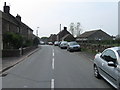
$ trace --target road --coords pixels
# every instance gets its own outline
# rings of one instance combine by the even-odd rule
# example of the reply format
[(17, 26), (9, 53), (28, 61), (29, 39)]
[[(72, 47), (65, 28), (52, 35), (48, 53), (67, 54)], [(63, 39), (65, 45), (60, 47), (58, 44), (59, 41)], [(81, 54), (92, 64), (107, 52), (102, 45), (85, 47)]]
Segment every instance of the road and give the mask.
[(4, 72), (8, 74), (6, 76), (2, 78), (3, 88), (110, 88), (114, 90), (111, 85), (108, 84), (105, 80), (101, 79), (96, 79), (93, 74), (93, 60), (82, 54), (82, 52), (75, 52), (71, 53), (58, 47), (54, 46), (43, 45), (40, 50), (30, 56), (23, 61), (18, 64), (6, 72)]

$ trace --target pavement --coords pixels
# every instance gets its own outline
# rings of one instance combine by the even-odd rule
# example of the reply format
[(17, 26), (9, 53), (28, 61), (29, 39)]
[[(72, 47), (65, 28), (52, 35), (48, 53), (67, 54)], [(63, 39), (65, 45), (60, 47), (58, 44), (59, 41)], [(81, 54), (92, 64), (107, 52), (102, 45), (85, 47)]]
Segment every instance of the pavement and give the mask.
[(39, 45), (39, 47), (31, 51), (26, 54), (19, 57), (8, 57), (2, 58), (2, 66), (1, 64), (2, 68), (0, 68), (0, 73), (1, 73), (7, 70), (17, 64), (24, 60), (24, 59), (28, 57), (39, 50), (41, 47)]

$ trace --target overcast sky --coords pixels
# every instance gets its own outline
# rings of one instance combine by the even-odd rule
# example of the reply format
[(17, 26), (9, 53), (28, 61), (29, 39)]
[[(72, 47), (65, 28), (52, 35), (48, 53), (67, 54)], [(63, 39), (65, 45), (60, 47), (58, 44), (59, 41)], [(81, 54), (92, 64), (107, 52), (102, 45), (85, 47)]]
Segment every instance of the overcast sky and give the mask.
[(100, 28), (106, 32), (111, 35), (117, 35), (118, 33), (118, 0), (0, 0), (0, 10), (4, 11), (3, 10), (4, 1), (5, 2), (7, 2), (7, 5), (10, 5), (10, 13), (14, 16), (16, 16), (18, 13), (22, 18), (22, 22), (24, 23), (34, 30), (34, 34), (36, 34), (37, 27), (39, 27), (39, 37), (46, 36), (50, 36), (50, 34), (57, 34), (59, 31), (59, 27), (61, 23), (62, 25), (62, 27), (67, 26), (69, 30), (70, 23), (73, 22), (75, 23), (80, 22), (83, 30), (83, 32), (92, 30), (99, 29)]

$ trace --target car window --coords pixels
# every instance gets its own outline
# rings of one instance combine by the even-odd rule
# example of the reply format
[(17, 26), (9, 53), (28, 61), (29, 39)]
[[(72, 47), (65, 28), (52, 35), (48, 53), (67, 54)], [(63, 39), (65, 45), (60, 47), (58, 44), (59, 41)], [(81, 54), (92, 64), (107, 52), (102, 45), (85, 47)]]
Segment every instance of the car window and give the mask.
[(117, 51), (119, 56), (120, 58), (120, 50)]
[(110, 50), (105, 50), (107, 51), (103, 52), (101, 57), (106, 61), (108, 62), (111, 61), (116, 62), (117, 59), (115, 54), (114, 51)]
[(79, 44), (75, 42), (71, 42), (70, 45), (79, 45)]

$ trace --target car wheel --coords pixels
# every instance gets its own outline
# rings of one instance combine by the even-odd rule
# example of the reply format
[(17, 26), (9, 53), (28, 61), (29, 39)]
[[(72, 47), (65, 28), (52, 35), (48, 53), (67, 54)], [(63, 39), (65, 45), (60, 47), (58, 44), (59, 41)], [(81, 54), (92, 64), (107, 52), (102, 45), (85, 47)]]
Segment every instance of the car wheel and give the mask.
[(81, 47), (80, 50), (78, 51), (81, 51)]
[(69, 52), (73, 52), (74, 51), (70, 49)]
[(101, 78), (100, 73), (99, 75), (99, 71), (96, 65), (94, 65), (94, 76), (99, 79)]

